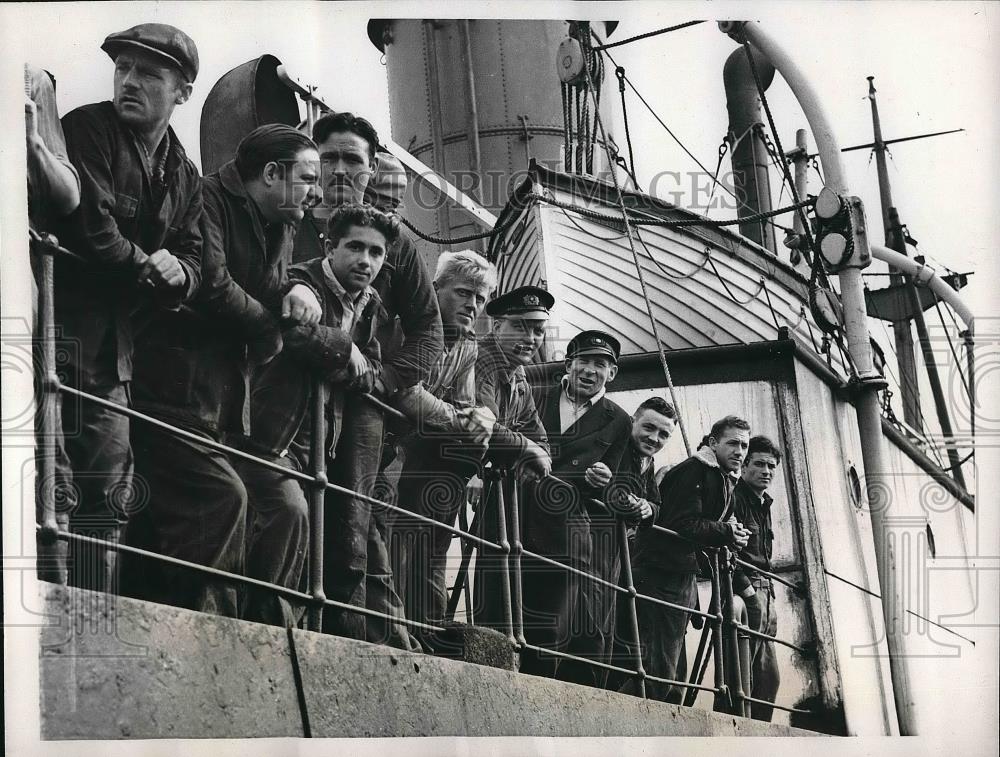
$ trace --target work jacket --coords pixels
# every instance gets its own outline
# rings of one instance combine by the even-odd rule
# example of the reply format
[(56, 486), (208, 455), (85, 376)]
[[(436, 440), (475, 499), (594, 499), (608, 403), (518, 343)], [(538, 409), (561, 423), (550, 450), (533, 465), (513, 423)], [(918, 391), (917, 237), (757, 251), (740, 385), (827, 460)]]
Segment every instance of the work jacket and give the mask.
[[(401, 231), (397, 240), (388, 246), (383, 266), (371, 285), (378, 293), (388, 316), (380, 325), (377, 336), (382, 350), (382, 381), (388, 396), (427, 380), (431, 368), (443, 349), (443, 334), (437, 297), (424, 261), (406, 232)], [(324, 257), (325, 223), (308, 211), (300, 225), (293, 253), (293, 263), (298, 264)], [(394, 333), (402, 331), (402, 338), (394, 338)]]
[(248, 343), (271, 340), (277, 346), (279, 327), (275, 313), (280, 313), (282, 296), (288, 287), (287, 273), (295, 230), (291, 224), (267, 224), (239, 175), (232, 160), (215, 173), (203, 179), (204, 211), (201, 226), (203, 238), (203, 285), (189, 308), (156, 314), (145, 327), (136, 348), (133, 396), (136, 407), (155, 415), (212, 432), (242, 435), (250, 432), (247, 403)]
[[(748, 543), (740, 552), (741, 559), (762, 569), (770, 572), (774, 533), (772, 529), (771, 514), (771, 507), (773, 500), (765, 490), (760, 497), (754, 491), (742, 478), (737, 484), (734, 491), (734, 512), (736, 517), (750, 532)], [(739, 593), (750, 587), (754, 581), (758, 581), (761, 577), (757, 571), (738, 565), (733, 578), (733, 591)]]
[(734, 479), (720, 468), (714, 452), (708, 446), (703, 448), (668, 471), (659, 486), (661, 508), (656, 524), (675, 531), (685, 538), (681, 539), (650, 529), (639, 531), (638, 548), (633, 561), (636, 566), (677, 573), (698, 573), (697, 551), (699, 546), (720, 547), (731, 543), (731, 529), (724, 521), (731, 515)]
[(534, 400), (523, 366), (510, 364), (494, 334), (490, 333), (480, 339), (478, 356), (475, 367), (477, 398), (476, 404), (490, 409), (497, 419), (489, 444), (487, 456), (497, 466), (507, 468), (513, 466), (523, 454), (529, 439), (548, 451), (547, 435), (536, 408)]
[[(317, 380), (322, 382), (327, 394), (326, 413), (328, 428), (326, 447), (329, 457), (333, 454), (342, 429), (345, 395), (351, 391), (370, 391), (381, 371), (380, 348), (374, 332), (387, 316), (380, 297), (374, 292), (358, 316), (350, 333), (340, 328), (344, 306), (324, 282), (323, 259), (318, 258), (292, 267), (289, 272), (290, 284), (303, 283), (315, 291), (323, 312), (320, 323), (307, 327), (297, 325), (283, 329), (284, 349), (274, 360), (253, 373), (251, 398), (251, 437), (247, 443), (249, 450), (272, 456), (290, 455), (300, 470), (307, 470), (311, 460), (312, 425), (310, 421), (314, 386)], [(366, 385), (351, 386), (346, 375), (353, 341), (371, 364), (372, 372)]]
[[(166, 130), (169, 143), (162, 190), (156, 188), (135, 136), (118, 118), (110, 101), (78, 107), (62, 118), (68, 156), (80, 177), (81, 199), (78, 209), (52, 227), (61, 244), (87, 261), (58, 257), (55, 274), (55, 316), (66, 344), (71, 346), (70, 362), (81, 385), (125, 382), (132, 379), (134, 327), (156, 309), (176, 306), (194, 296), (200, 280), (202, 238), (199, 226), (202, 212), (202, 195), (198, 170), (189, 159), (172, 129)], [(177, 257), (186, 275), (186, 284), (169, 292), (137, 285), (137, 266), (144, 256), (165, 248)], [(137, 321), (131, 317), (138, 310)]]

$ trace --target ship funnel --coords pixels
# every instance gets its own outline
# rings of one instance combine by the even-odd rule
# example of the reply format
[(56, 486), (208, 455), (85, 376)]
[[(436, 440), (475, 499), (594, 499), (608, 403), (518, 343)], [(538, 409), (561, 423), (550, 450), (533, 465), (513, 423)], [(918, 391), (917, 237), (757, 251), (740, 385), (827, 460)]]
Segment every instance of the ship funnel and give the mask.
[[(367, 27), (370, 40), (384, 54), (389, 90), (389, 108), (393, 140), (493, 213), (501, 212), (512, 190), (524, 180), (531, 159), (551, 169), (562, 169), (564, 129), (556, 53), (569, 28), (565, 21), (508, 20), (372, 19)], [(407, 216), (419, 229), (447, 237), (481, 232), (461, 210), (439, 204), (416, 182), (412, 182), (402, 205)], [(605, 104), (614, 101), (607, 77), (601, 103), (603, 123), (610, 129), (612, 120)], [(595, 149), (595, 173), (606, 171), (603, 150)], [(432, 267), (438, 246), (419, 244)]]
[[(760, 98), (745, 50), (741, 46), (729, 56), (725, 63), (723, 73), (729, 119), (729, 137), (734, 178), (734, 189), (739, 202), (738, 217), (743, 218), (772, 210), (768, 168), (768, 155), (758, 125), (762, 125)], [(740, 233), (774, 253), (776, 249), (774, 227), (765, 221), (740, 224)], [(755, 50), (754, 61), (762, 86), (766, 90), (773, 80), (775, 69), (761, 52)]]

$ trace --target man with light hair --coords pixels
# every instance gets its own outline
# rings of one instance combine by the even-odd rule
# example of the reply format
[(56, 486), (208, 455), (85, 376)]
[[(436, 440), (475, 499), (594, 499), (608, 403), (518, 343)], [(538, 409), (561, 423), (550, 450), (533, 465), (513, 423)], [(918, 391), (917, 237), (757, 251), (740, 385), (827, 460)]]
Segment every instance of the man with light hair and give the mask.
[[(477, 407), (475, 366), (478, 354), (474, 325), (498, 279), (494, 266), (474, 250), (441, 253), (433, 282), (441, 314), (445, 349), (432, 365), (427, 381), (400, 392), (393, 399), (394, 406), (406, 415), (410, 423), (393, 431), (403, 464), (398, 486), (398, 501), (403, 508), (451, 527), (465, 501), (465, 484), (476, 471), (492, 433), (496, 415), (484, 407)], [(445, 560), (451, 539), (451, 532), (395, 512), (389, 518), (394, 575), (409, 619), (435, 624), (443, 621), (447, 604), (445, 580)], [(433, 641), (424, 635), (422, 641), (433, 649)]]

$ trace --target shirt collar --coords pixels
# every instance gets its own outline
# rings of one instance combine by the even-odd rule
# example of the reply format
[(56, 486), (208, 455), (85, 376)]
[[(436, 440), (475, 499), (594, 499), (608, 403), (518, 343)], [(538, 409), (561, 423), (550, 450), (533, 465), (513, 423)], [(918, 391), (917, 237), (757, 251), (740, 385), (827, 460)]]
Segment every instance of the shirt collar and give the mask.
[(560, 380), (561, 390), (561, 394), (571, 403), (579, 407), (593, 407), (606, 395), (606, 386), (601, 388), (601, 390), (592, 397), (582, 403), (575, 402), (568, 394), (568, 376), (564, 375)]
[(369, 285), (363, 290), (353, 295), (344, 288), (339, 280), (335, 275), (330, 264), (329, 258), (323, 258), (321, 265), (324, 277), (324, 281), (326, 285), (339, 300), (350, 302), (354, 308), (358, 308), (362, 307), (373, 297), (377, 297), (375, 290)]

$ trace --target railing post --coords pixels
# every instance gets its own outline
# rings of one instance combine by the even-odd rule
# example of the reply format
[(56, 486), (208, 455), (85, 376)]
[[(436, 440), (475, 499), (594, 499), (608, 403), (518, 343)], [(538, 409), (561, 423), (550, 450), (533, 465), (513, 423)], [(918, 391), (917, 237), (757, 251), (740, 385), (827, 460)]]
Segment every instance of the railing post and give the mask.
[[(750, 635), (741, 629), (737, 630), (739, 667), (741, 675), (741, 686), (744, 697), (742, 703), (743, 717), (751, 717), (751, 704), (745, 697), (752, 696), (751, 664), (750, 647)], [(745, 625), (749, 622), (746, 606), (742, 605), (740, 622)]]
[(720, 550), (720, 581), (725, 618), (724, 622), (725, 652), (727, 656), (728, 684), (730, 694), (731, 712), (737, 715), (743, 715), (744, 703), (743, 699), (744, 695), (740, 662), (736, 607), (732, 590), (732, 563), (729, 550), (723, 546)]
[(59, 381), (55, 368), (54, 285), (54, 263), (52, 251), (39, 241), (31, 240), (32, 254), (40, 257), (41, 269), (41, 284), (38, 289), (38, 318), (36, 339), (41, 345), (41, 380), (36, 383), (41, 390), (38, 394), (40, 423), (37, 427), (42, 439), (36, 441), (36, 454), (40, 455), (38, 470), (39, 483), (37, 494), (41, 499), (41, 518), (38, 545), (39, 578), (64, 586), (67, 581), (66, 550), (62, 549), (57, 537), (59, 529), (56, 517), (55, 497), (56, 493), (56, 429), (61, 426), (57, 422)]
[(721, 588), (719, 555), (717, 551), (713, 551), (709, 556), (711, 569), (712, 591), (709, 611), (713, 616), (712, 642), (713, 646), (712, 653), (714, 664), (714, 684), (716, 691), (716, 699), (723, 698), (728, 698), (725, 676), (725, 668), (723, 656), (723, 648), (722, 629), (723, 617), (721, 609)]
[(630, 624), (631, 640), (634, 651), (632, 657), (639, 683), (640, 697), (647, 698), (645, 680), (646, 673), (642, 664), (641, 649), (641, 642), (637, 612), (637, 591), (634, 584), (626, 524), (620, 519), (616, 519), (616, 525), (620, 548), (622, 569), (628, 594), (628, 602), (630, 614)]
[(510, 505), (510, 516), (513, 553), (512, 568), (513, 577), (512, 586), (512, 617), (515, 642), (522, 648), (526, 643), (523, 627), (523, 615), (521, 563), (523, 548), (521, 537), (520, 519), (521, 485), (515, 475), (509, 477), (511, 494)]
[(498, 542), (501, 548), (501, 596), (504, 630), (508, 639), (513, 646), (517, 643), (514, 637), (512, 626), (511, 586), (509, 564), (509, 557), (511, 549), (507, 534), (506, 513), (503, 482), (507, 472), (497, 470), (494, 474), (496, 486), (497, 503), (498, 533), (499, 537)]
[(324, 524), (325, 494), (328, 481), (326, 470), (326, 440), (327, 432), (325, 415), (327, 387), (318, 375), (312, 378), (313, 386), (312, 428), (311, 447), (312, 471), (315, 483), (309, 487), (310, 513), (310, 592), (314, 601), (308, 612), (308, 629), (317, 632), (322, 631), (323, 603), (326, 599), (323, 583), (324, 567)]

